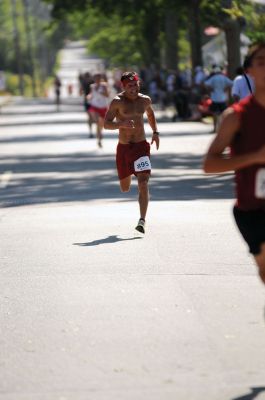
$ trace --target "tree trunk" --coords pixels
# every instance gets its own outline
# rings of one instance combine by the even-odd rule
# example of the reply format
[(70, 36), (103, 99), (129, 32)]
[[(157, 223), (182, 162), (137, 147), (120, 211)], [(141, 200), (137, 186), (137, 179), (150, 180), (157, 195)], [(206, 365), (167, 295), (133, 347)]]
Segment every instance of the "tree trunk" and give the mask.
[(31, 28), (29, 16), (29, 7), (28, 0), (23, 0), (24, 10), (24, 19), (26, 35), (27, 47), (31, 76), (32, 92), (32, 96), (35, 97), (37, 96), (36, 91), (36, 72), (34, 55), (33, 50), (32, 30)]
[[(240, 50), (241, 46), (240, 39), (240, 32), (241, 30), (238, 18), (226, 17), (224, 24), (224, 29), (226, 40), (227, 51), (228, 71), (228, 75), (232, 80), (236, 74), (236, 70), (241, 64), (241, 54)], [(233, 5), (233, 0), (222, 0), (222, 4), (223, 8), (228, 9), (232, 9)]]
[(238, 21), (233, 19), (228, 19), (224, 25), (224, 29), (226, 40), (227, 51), (228, 71), (228, 75), (232, 80), (236, 74), (236, 69), (241, 65), (240, 42), (240, 25)]
[(192, 68), (194, 72), (195, 66), (202, 66), (203, 61), (202, 60), (202, 54), (201, 45), (202, 47), (201, 38), (201, 34), (200, 11), (200, 6), (201, 0), (189, 0), (188, 4), (189, 14), (189, 32), (191, 47), (191, 54)]
[(24, 94), (24, 88), (23, 73), (24, 73), (23, 69), (23, 65), (21, 53), (20, 39), (19, 35), (17, 19), (17, 4), (16, 0), (12, 0), (11, 2), (12, 10), (13, 31), (14, 41), (14, 45), (16, 53), (17, 71), (19, 78), (19, 91), (21, 96), (25, 95)]
[(178, 19), (176, 11), (173, 9), (169, 9), (166, 11), (165, 22), (165, 65), (167, 69), (169, 69), (176, 70), (178, 65), (178, 47), (177, 43), (178, 33)]
[(159, 38), (160, 34), (160, 22), (157, 15), (156, 11), (152, 6), (147, 12), (145, 22), (143, 34), (146, 39), (147, 45), (146, 63), (149, 65), (153, 64), (159, 68), (161, 64), (160, 55), (160, 42)]

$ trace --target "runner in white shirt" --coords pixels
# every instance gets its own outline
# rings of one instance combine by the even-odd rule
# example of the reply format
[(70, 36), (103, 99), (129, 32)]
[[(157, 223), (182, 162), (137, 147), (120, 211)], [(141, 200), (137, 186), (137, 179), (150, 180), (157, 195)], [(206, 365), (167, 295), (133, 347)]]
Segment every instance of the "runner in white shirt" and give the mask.
[(102, 148), (102, 133), (104, 122), (105, 114), (106, 114), (109, 102), (108, 97), (109, 99), (109, 93), (107, 83), (102, 79), (101, 74), (95, 74), (94, 79), (95, 83), (91, 85), (91, 90), (87, 97), (88, 101), (90, 104), (89, 112), (92, 118), (97, 124), (97, 134), (98, 146)]

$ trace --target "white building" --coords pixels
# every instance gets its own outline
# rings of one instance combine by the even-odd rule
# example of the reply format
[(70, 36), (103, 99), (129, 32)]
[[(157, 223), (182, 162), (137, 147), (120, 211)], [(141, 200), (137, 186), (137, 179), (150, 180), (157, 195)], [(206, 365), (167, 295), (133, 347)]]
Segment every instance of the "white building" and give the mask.
[[(222, 66), (226, 63), (227, 59), (227, 50), (226, 46), (225, 35), (223, 31), (222, 31), (203, 46), (202, 45), (202, 50), (203, 62), (204, 66), (208, 68), (213, 64), (217, 64)], [(248, 47), (250, 43), (250, 39), (245, 35), (242, 32), (240, 36), (241, 42), (241, 58), (242, 62), (248, 50)]]

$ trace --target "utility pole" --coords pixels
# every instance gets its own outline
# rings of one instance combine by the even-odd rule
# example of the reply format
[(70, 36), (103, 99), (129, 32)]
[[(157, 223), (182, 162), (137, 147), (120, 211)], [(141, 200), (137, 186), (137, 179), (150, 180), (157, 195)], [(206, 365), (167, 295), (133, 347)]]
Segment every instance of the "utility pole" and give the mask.
[(11, 0), (12, 13), (13, 29), (14, 47), (15, 47), (17, 66), (17, 72), (19, 76), (19, 91), (21, 96), (25, 95), (24, 94), (23, 70), (22, 58), (21, 57), (21, 50), (19, 36), (17, 21), (17, 4), (16, 0)]
[(30, 22), (29, 17), (29, 7), (28, 0), (23, 0), (24, 10), (24, 18), (26, 34), (27, 46), (28, 56), (29, 60), (31, 77), (32, 89), (32, 93), (33, 97), (37, 97), (36, 90), (36, 76), (35, 61), (33, 51), (32, 38), (32, 34)]

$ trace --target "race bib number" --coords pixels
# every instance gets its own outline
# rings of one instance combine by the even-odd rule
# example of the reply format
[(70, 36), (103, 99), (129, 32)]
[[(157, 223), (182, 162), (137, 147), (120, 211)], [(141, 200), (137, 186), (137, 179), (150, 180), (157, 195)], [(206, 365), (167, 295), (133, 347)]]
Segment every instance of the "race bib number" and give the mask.
[(256, 174), (255, 189), (255, 197), (261, 199), (265, 199), (265, 169), (263, 168), (262, 168), (258, 170)]
[(134, 162), (134, 166), (135, 172), (139, 172), (147, 170), (151, 170), (151, 164), (150, 160), (148, 156), (144, 156), (142, 157), (141, 157)]

